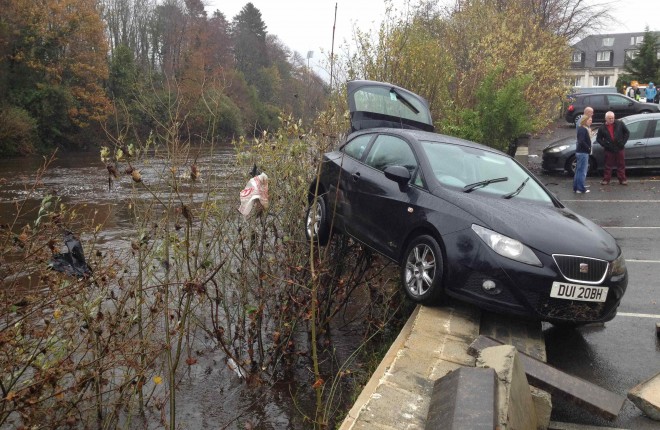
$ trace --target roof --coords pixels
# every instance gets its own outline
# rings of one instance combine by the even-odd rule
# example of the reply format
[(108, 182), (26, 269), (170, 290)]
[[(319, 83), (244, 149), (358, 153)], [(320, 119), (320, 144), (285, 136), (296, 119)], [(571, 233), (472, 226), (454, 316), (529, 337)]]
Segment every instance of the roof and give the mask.
[[(622, 67), (624, 64), (626, 51), (638, 49), (639, 45), (635, 45), (631, 44), (631, 37), (643, 37), (646, 32), (635, 32), (633, 33), (615, 33), (592, 35), (586, 37), (572, 46), (573, 49), (581, 51), (585, 53), (585, 59), (584, 68), (591, 68), (595, 67), (597, 51), (613, 51), (613, 62), (611, 67)], [(608, 38), (614, 38), (612, 46), (605, 46), (603, 41)], [(649, 32), (660, 37), (660, 32), (654, 31)]]

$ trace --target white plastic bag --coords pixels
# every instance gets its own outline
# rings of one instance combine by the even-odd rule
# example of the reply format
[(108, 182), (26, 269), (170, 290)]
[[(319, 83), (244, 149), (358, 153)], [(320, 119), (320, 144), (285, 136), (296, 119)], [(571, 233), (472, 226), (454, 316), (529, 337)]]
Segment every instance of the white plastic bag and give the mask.
[(245, 187), (240, 193), (240, 204), (239, 211), (244, 217), (248, 217), (256, 208), (256, 213), (258, 213), (263, 209), (268, 209), (268, 176), (264, 173), (262, 173), (257, 176), (255, 176), (249, 180)]

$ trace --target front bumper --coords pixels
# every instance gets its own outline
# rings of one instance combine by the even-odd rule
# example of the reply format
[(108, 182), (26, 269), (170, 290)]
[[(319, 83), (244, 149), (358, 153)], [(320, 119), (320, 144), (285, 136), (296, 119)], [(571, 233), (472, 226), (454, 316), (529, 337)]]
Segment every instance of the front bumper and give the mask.
[[(554, 281), (577, 283), (567, 280), (561, 273), (552, 256), (535, 252), (544, 266), (537, 267), (517, 262), (498, 255), (481, 243), (473, 240), (474, 249), (449, 263), (446, 292), (450, 295), (469, 302), (487, 310), (555, 323), (588, 323), (609, 321), (614, 317), (627, 287), (627, 273), (617, 276), (607, 275), (603, 281), (595, 286), (609, 288), (606, 302), (591, 302), (553, 298), (549, 296)], [(484, 282), (491, 286), (488, 290), (484, 288)], [(447, 255), (452, 255), (452, 250), (448, 249)]]

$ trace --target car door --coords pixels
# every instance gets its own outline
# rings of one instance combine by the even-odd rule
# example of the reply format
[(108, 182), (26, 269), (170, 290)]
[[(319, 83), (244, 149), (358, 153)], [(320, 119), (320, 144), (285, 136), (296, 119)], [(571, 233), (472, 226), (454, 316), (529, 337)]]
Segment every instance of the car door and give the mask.
[(654, 119), (649, 121), (649, 130), (650, 134), (647, 140), (646, 150), (645, 154), (646, 158), (646, 164), (645, 162), (647, 168), (660, 168), (660, 120)]
[(635, 168), (645, 166), (646, 162), (647, 134), (647, 130), (649, 125), (649, 121), (642, 119), (641, 120), (629, 121), (631, 122), (626, 121), (626, 125), (630, 133), (630, 135), (625, 147), (625, 161), (626, 167)]
[(610, 94), (606, 96), (608, 103), (610, 112), (611, 111), (615, 114), (615, 118), (622, 118), (632, 114), (636, 113), (634, 107), (634, 102), (628, 98), (621, 95)]
[[(352, 219), (347, 225), (347, 231), (362, 242), (389, 257), (394, 259), (398, 254), (398, 248), (406, 231), (406, 223), (414, 222), (412, 218), (422, 211), (417, 211), (415, 202), (420, 200), (419, 194), (424, 192), (421, 179), (418, 173), (418, 163), (413, 151), (408, 142), (400, 137), (384, 133), (378, 135), (371, 146), (362, 166), (353, 175), (352, 180), (354, 185), (348, 198), (352, 209)], [(385, 176), (384, 170), (390, 166), (404, 166), (411, 173), (411, 182), (403, 187)]]
[(604, 118), (605, 114), (609, 107), (607, 100), (605, 95), (599, 94), (592, 94), (584, 97), (584, 105), (582, 108), (589, 106), (594, 109), (593, 122), (598, 123), (604, 122)]

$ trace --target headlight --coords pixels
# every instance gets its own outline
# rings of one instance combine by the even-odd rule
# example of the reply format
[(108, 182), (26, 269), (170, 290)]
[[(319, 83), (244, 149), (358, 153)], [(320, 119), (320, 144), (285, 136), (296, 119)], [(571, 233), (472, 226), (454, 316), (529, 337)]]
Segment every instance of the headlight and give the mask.
[(526, 246), (519, 241), (508, 237), (472, 223), (472, 228), (483, 241), (493, 250), (501, 256), (527, 264), (541, 267), (543, 265), (531, 249)]
[(625, 259), (622, 252), (621, 251), (618, 258), (611, 263), (611, 265), (610, 274), (614, 276), (621, 275), (623, 275), (626, 271), (626, 266)]
[(561, 145), (553, 147), (552, 147), (548, 149), (547, 150), (548, 153), (554, 153), (561, 152), (568, 148), (569, 148), (570, 145)]

